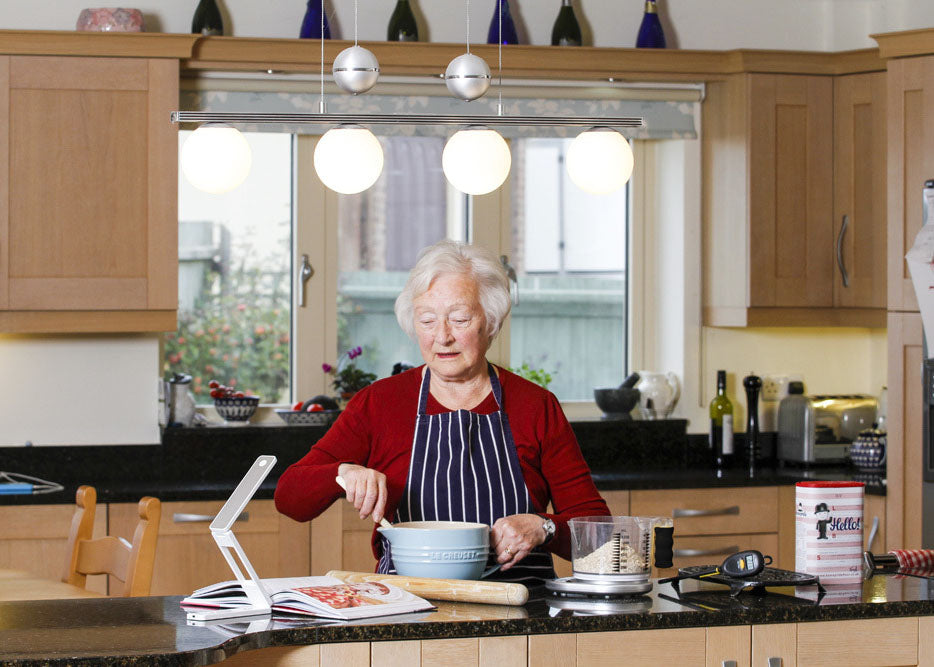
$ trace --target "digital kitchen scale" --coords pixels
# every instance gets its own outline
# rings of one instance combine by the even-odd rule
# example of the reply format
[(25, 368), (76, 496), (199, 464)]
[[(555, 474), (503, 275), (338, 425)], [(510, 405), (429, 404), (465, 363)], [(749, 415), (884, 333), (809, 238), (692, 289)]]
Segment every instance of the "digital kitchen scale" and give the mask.
[(607, 577), (588, 579), (573, 577), (565, 577), (546, 581), (546, 588), (556, 594), (567, 597), (588, 597), (609, 599), (611, 598), (644, 594), (652, 590), (653, 583), (646, 578), (626, 580)]

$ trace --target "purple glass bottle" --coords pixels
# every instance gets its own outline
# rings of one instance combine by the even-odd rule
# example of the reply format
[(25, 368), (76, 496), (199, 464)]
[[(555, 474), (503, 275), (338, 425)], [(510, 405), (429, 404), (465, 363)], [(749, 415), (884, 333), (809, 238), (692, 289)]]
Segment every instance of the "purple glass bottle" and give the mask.
[[(494, 10), (488, 33), (487, 44), (494, 44), (501, 43), (505, 45), (512, 44), (518, 44), (518, 38), (515, 25), (511, 15), (508, 0), (497, 0), (497, 5)], [(502, 33), (500, 36), (500, 23), (502, 27)]]
[(636, 48), (666, 48), (666, 43), (665, 37), (658, 14), (656, 0), (646, 0), (644, 14), (639, 30), (636, 42)]
[(299, 37), (311, 39), (321, 39), (322, 31), (322, 16), (323, 18), (323, 35), (324, 39), (331, 39), (330, 27), (328, 22), (326, 13), (322, 14), (323, 9), (323, 4), (322, 0), (308, 0), (306, 12), (301, 25)]

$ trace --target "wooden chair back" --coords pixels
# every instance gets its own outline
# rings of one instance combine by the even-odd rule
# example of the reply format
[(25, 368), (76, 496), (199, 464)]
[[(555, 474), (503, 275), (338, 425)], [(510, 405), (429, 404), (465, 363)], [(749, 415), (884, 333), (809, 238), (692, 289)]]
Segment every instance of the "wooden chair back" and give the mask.
[(147, 496), (141, 499), (138, 506), (139, 520), (131, 543), (122, 538), (111, 536), (93, 539), (93, 528), (96, 509), (96, 490), (90, 486), (80, 486), (76, 495), (76, 510), (72, 520), (62, 581), (84, 588), (88, 575), (108, 574), (123, 582), (123, 589), (118, 592), (111, 590), (111, 595), (134, 596), (147, 596), (150, 590), (161, 511), (161, 502), (156, 498)]

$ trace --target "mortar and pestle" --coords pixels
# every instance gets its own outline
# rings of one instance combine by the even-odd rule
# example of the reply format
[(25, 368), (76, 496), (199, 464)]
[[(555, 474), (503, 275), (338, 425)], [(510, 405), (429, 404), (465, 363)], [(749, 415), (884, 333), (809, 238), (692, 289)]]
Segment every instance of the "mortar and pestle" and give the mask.
[(633, 387), (641, 379), (638, 373), (632, 372), (619, 387), (594, 388), (594, 395), (595, 401), (604, 414), (602, 420), (624, 420), (631, 419), (630, 412), (638, 403), (640, 394), (639, 390)]

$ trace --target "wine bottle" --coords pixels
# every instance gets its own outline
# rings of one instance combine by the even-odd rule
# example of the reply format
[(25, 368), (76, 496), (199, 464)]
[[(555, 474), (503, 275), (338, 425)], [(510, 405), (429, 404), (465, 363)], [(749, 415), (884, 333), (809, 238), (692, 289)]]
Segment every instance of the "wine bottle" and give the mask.
[(223, 35), (223, 24), (220, 12), (215, 0), (200, 0), (195, 10), (192, 22), (192, 33), (206, 35)]
[(646, 0), (645, 4), (644, 15), (639, 30), (636, 42), (636, 48), (666, 48), (666, 42), (665, 37), (659, 17), (656, 0)]
[(307, 39), (322, 39), (322, 20), (323, 22), (323, 39), (331, 39), (331, 33), (326, 13), (323, 10), (323, 0), (308, 0), (306, 11), (301, 25), (299, 37)]
[(717, 469), (724, 469), (732, 466), (734, 449), (733, 442), (733, 408), (732, 403), (726, 395), (726, 370), (717, 370), (717, 394), (710, 402), (709, 411), (711, 422), (709, 438), (712, 452)]
[(572, 0), (562, 0), (562, 4), (553, 27), (551, 42), (552, 46), (580, 46), (582, 42), (580, 26), (576, 18), (572, 4)]
[[(489, 28), (487, 42), (489, 44), (518, 44), (518, 38), (515, 25), (511, 15), (508, 0), (496, 0), (497, 5), (494, 12)], [(502, 33), (500, 33), (500, 24)]]
[(398, 41), (402, 42), (413, 41), (418, 41), (418, 30), (415, 18), (408, 0), (398, 0), (389, 22), (387, 33), (387, 41)]

